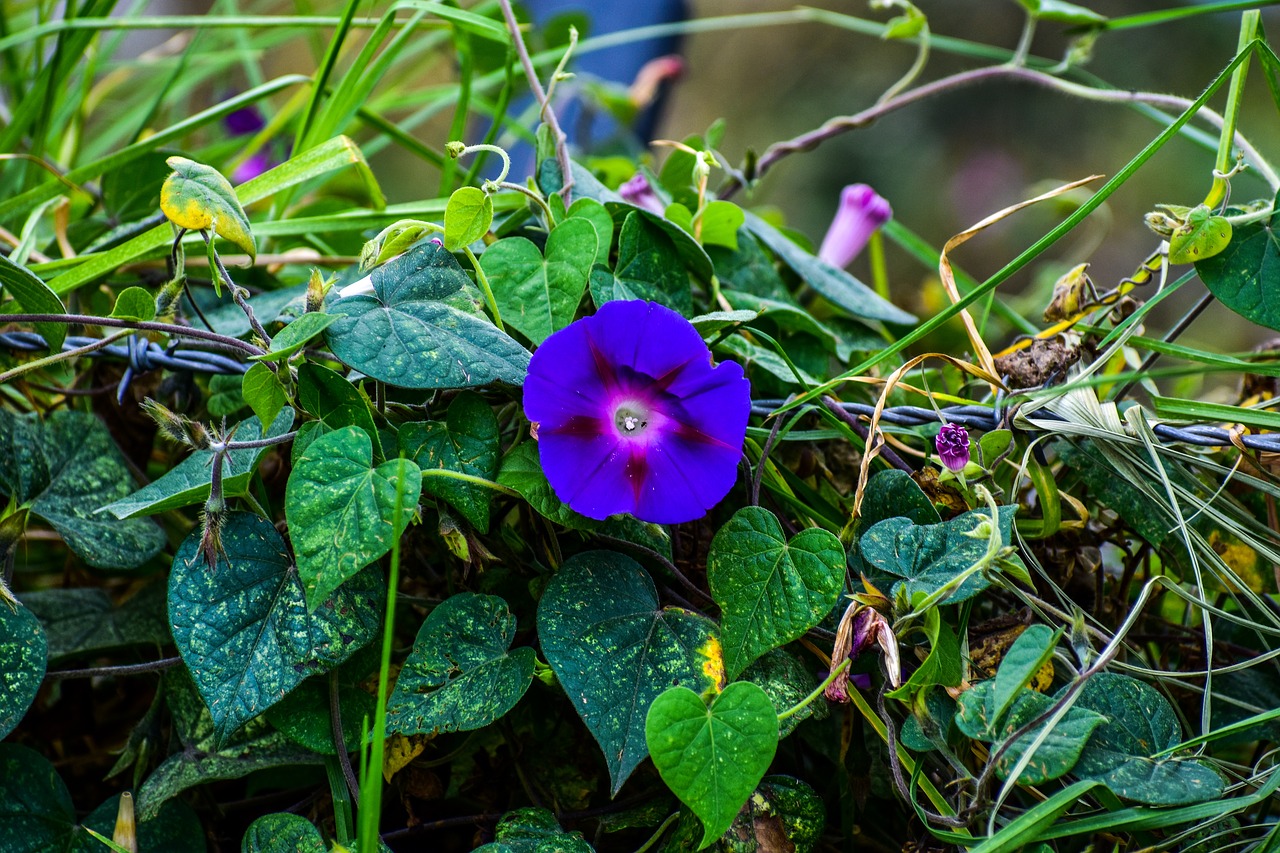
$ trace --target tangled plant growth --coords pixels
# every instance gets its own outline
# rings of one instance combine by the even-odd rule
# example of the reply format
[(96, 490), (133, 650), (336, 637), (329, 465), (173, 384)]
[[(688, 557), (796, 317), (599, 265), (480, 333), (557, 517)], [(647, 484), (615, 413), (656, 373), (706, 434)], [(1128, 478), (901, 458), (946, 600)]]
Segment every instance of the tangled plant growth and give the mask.
[[(592, 40), (520, 27), (510, 5), (403, 2), (369, 20), (351, 3), (337, 16), (128, 21), (97, 0), (56, 22), (36, 5), (5, 21), (0, 212), (3, 290), (0, 549), (0, 850), (512, 850), (1117, 849), (1276, 850), (1277, 592), (1274, 353), (1211, 353), (1177, 341), (1214, 300), (1260, 327), (1280, 330), (1275, 170), (1237, 126), (1250, 66), (1274, 90), (1280, 65), (1249, 2), (1201, 4), (1113, 20), (1066, 2), (1019, 0), (1027, 31), (1011, 53), (934, 34), (921, 10), (900, 1), (887, 24), (811, 9), (789, 17), (915, 45), (916, 63), (872, 105), (735, 165), (721, 154), (724, 126), (626, 158), (572, 149), (556, 119), (557, 91)], [(1005, 78), (1142, 110), (1156, 121), (1151, 140), (1111, 179), (1077, 181), (996, 213), (933, 250), (868, 185), (849, 187), (820, 250), (751, 203), (759, 179), (789, 156), (970, 83)], [(1133, 274), (1111, 287), (1090, 277), (1088, 258), (1071, 258), (1030, 319), (997, 289), (1085, 220), (1176, 136), (1202, 146), (1203, 199), (1151, 199), (1151, 244), (1133, 248)], [(1224, 9), (1240, 27), (1239, 50), (1195, 101), (1110, 87), (1084, 70), (1092, 43)], [(178, 49), (112, 68), (115, 28), (200, 23), (202, 38), (257, 26), (272, 39), (302, 31), (328, 39), (313, 73), (265, 80), (253, 61)], [(1079, 200), (1063, 220), (983, 282), (953, 266), (952, 253), (989, 225), (1064, 192)], [(393, 144), (439, 171), (439, 197), (388, 206), (364, 154)], [(946, 306), (921, 319), (890, 301), (883, 256), (897, 251), (938, 271)], [(458, 81), (411, 95), (395, 81), (428, 52), (457, 60)], [(1171, 396), (1181, 376), (1240, 375), (1235, 404)], [(104, 121), (97, 107), (123, 76), (148, 73), (161, 81)], [(216, 82), (227, 62), (245, 62), (246, 90), (207, 105), (191, 83)], [(1036, 27), (1067, 28), (1073, 48), (1060, 63), (1030, 54)], [(534, 175), (511, 175), (502, 129), (536, 146)], [(1185, 320), (1157, 329), (1151, 309), (1177, 291), (1194, 294)], [(931, 78), (930, 56), (945, 50), (985, 59), (972, 69)], [(449, 142), (419, 138), (418, 119), (451, 108)], [(601, 86), (595, 97), (625, 123), (640, 105)], [(527, 86), (541, 122), (526, 128), (507, 111)], [(867, 248), (870, 286), (843, 269)], [(728, 29), (763, 22), (748, 15), (703, 23)]]

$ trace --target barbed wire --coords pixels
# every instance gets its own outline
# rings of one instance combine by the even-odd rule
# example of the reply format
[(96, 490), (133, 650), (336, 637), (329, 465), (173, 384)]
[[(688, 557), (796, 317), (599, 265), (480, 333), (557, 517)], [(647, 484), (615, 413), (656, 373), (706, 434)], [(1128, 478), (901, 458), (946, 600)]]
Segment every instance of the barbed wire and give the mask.
[[(134, 336), (121, 344), (109, 345), (85, 354), (86, 357), (110, 357), (125, 360), (128, 365), (117, 396), (122, 397), (133, 377), (157, 369), (212, 374), (243, 374), (249, 366), (223, 354), (199, 349), (160, 346), (155, 342)], [(987, 432), (1006, 426), (1003, 407), (963, 404), (936, 409), (906, 405), (885, 408), (880, 415), (881, 422), (896, 426), (913, 427), (941, 423), (956, 423), (968, 429)], [(1261, 452), (1280, 453), (1280, 433), (1244, 434), (1211, 424), (1174, 425), (1159, 423), (1152, 426), (1154, 434), (1163, 442), (1214, 448), (1241, 446)], [(43, 338), (34, 331), (0, 332), (0, 346), (19, 351), (35, 351), (49, 348)], [(780, 399), (759, 399), (752, 402), (752, 414), (770, 416), (787, 401)], [(858, 416), (872, 417), (876, 407), (870, 403), (845, 402), (836, 404), (843, 410)], [(67, 336), (63, 350), (73, 350), (92, 344), (100, 339), (82, 336)], [(1042, 409), (1035, 414), (1042, 420), (1066, 420)]]

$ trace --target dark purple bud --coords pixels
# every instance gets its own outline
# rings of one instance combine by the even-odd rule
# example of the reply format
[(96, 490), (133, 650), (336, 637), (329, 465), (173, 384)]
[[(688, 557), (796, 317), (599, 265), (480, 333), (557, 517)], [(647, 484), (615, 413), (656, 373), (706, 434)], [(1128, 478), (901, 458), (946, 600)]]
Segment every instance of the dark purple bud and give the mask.
[(963, 470), (970, 460), (969, 438), (967, 431), (963, 426), (953, 423), (946, 423), (942, 427), (935, 440), (936, 449), (943, 464), (947, 469), (953, 472), (959, 472)]
[(256, 106), (248, 106), (230, 113), (223, 118), (224, 127), (231, 134), (237, 136), (257, 133), (265, 127), (265, 121)]
[(842, 192), (838, 209), (824, 238), (818, 255), (821, 259), (839, 268), (847, 266), (863, 249), (873, 232), (892, 217), (892, 209), (887, 201), (866, 184), (856, 184), (845, 187)]

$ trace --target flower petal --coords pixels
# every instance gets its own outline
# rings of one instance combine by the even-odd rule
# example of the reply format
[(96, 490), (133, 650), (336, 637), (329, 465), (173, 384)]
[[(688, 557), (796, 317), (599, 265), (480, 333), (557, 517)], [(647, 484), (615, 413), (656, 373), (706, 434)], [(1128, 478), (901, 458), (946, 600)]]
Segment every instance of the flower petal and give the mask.
[(529, 420), (553, 427), (577, 416), (600, 417), (607, 405), (611, 387), (616, 383), (610, 364), (603, 357), (593, 358), (592, 353), (596, 348), (584, 322), (579, 321), (548, 337), (531, 358), (524, 387), (525, 412)]

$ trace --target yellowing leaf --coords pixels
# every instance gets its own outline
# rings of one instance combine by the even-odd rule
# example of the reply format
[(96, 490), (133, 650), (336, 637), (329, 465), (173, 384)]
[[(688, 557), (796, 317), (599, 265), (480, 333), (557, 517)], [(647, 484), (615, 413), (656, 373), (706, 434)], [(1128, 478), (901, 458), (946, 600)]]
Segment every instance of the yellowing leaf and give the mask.
[(424, 752), (427, 744), (435, 736), (431, 735), (418, 734), (410, 735), (394, 734), (387, 738), (383, 769), (384, 780), (389, 783), (394, 775), (409, 764), (418, 756)]
[(252, 257), (256, 257), (256, 247), (248, 219), (232, 186), (216, 169), (175, 155), (165, 162), (175, 171), (165, 180), (161, 190), (161, 208), (165, 215), (178, 227), (193, 231), (212, 230), (218, 235), (232, 242)]

